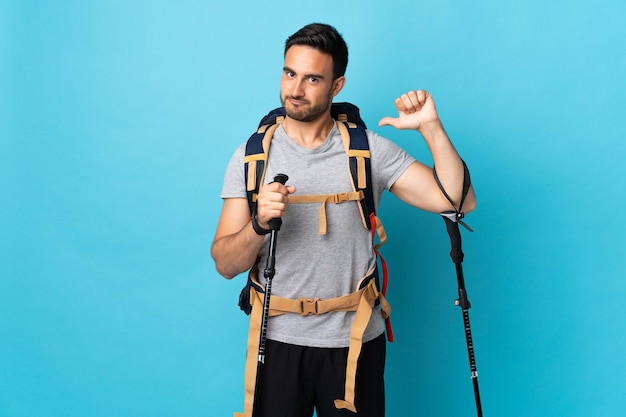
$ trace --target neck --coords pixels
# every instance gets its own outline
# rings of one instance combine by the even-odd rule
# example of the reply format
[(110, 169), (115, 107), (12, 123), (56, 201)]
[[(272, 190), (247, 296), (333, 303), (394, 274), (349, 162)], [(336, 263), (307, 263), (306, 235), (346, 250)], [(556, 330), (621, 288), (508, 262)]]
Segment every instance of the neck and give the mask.
[(287, 116), (282, 124), (285, 131), (290, 138), (299, 145), (307, 148), (314, 149), (323, 143), (334, 126), (334, 122), (329, 114), (314, 121), (306, 122), (302, 122), (291, 118)]

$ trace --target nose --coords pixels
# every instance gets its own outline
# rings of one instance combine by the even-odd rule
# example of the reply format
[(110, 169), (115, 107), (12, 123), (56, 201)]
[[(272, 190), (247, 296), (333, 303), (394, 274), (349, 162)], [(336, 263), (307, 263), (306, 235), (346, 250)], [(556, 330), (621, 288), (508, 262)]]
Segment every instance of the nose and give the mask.
[(304, 94), (304, 80), (299, 78), (295, 78), (292, 82), (291, 89), (291, 95), (294, 97), (302, 97)]

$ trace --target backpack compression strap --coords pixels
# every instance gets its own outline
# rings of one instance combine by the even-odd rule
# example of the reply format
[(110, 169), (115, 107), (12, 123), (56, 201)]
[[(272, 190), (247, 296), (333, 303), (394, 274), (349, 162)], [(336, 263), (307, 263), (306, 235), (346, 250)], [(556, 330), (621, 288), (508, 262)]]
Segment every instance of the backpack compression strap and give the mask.
[[(371, 234), (374, 252), (376, 256), (380, 261), (382, 272), (382, 280), (381, 293), (384, 298), (386, 296), (388, 284), (388, 268), (385, 260), (380, 253), (378, 249), (385, 243), (387, 239), (385, 230), (379, 218), (372, 213), (370, 216), (370, 224), (372, 224)], [(391, 324), (390, 316), (388, 313), (385, 317), (385, 321), (387, 340), (392, 343), (394, 340), (393, 332)], [(378, 235), (379, 242), (375, 245), (375, 236)]]

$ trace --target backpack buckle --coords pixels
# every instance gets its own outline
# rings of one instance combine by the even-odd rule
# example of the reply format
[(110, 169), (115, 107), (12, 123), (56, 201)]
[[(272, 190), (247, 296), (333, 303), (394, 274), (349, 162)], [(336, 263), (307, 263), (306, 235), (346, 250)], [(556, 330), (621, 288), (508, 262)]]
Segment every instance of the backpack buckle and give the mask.
[(344, 202), (349, 201), (349, 194), (347, 193), (338, 193), (333, 196), (333, 201), (331, 201), (335, 204), (339, 204)]
[(320, 301), (320, 298), (313, 299), (301, 298), (300, 299), (301, 309), (301, 313), (299, 313), (303, 316), (318, 314), (318, 301)]
[(339, 204), (350, 201), (359, 201), (363, 199), (364, 195), (362, 189), (357, 192), (350, 192), (338, 193), (331, 196), (332, 201), (327, 201), (335, 204)]

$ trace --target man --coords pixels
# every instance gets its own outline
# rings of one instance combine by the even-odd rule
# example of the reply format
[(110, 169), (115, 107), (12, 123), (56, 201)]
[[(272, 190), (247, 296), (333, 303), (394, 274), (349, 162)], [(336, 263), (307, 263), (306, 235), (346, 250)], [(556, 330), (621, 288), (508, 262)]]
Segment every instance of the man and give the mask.
[[(331, 118), (330, 109), (333, 98), (343, 89), (348, 58), (347, 47), (341, 35), (331, 26), (311, 23), (287, 39), (279, 97), (287, 116), (274, 133), (266, 169), (265, 183), (258, 192), (256, 216), (252, 220), (247, 200), (243, 164), (244, 144), (235, 152), (227, 169), (222, 193), (223, 205), (212, 248), (217, 271), (229, 279), (253, 267), (258, 259), (263, 266), (268, 252), (268, 236), (264, 232), (273, 218), (283, 218), (276, 251), (276, 274), (271, 295), (292, 299), (330, 299), (352, 293), (376, 263), (370, 231), (364, 228), (355, 200), (326, 207), (326, 234), (319, 233), (319, 204), (290, 204), (290, 197), (344, 192), (352, 188), (346, 162), (346, 155), (336, 121)], [(286, 314), (270, 318), (267, 331), (266, 361), (257, 388), (254, 405), (255, 417), (310, 417), (315, 409), (319, 417), (342, 416), (384, 416), (384, 396), (383, 375), (385, 358), (384, 321), (380, 314), (372, 313), (363, 335), (356, 377), (356, 397), (353, 402), (340, 400), (345, 396), (346, 360), (355, 311), (334, 311), (316, 315)], [(433, 169), (416, 161), (394, 143), (368, 131), (374, 199), (377, 207), (383, 190), (388, 189), (403, 201), (417, 208), (436, 213), (457, 208), (462, 196), (464, 173), (463, 163), (443, 129), (432, 96), (422, 89), (402, 94), (395, 102), (398, 118), (384, 117), (378, 125), (390, 125), (398, 129), (412, 129), (420, 132), (432, 154), (439, 181), (456, 207), (443, 194), (433, 176)], [(463, 206), (465, 213), (475, 208), (475, 197), (471, 186)], [(275, 174), (283, 172), (289, 176), (288, 183), (271, 182)]]

